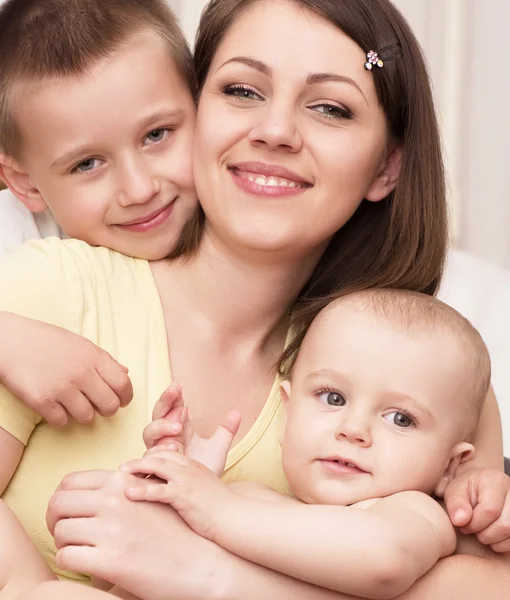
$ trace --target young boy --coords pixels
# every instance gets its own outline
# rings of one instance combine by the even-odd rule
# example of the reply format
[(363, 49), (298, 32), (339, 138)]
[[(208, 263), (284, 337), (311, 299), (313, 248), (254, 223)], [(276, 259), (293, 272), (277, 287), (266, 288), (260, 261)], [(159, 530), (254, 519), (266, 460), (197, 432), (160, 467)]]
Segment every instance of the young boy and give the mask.
[[(197, 201), (192, 177), (191, 156), (195, 118), (195, 78), (190, 50), (165, 0), (9, 0), (0, 6), (0, 177), (26, 208), (37, 214), (50, 209), (60, 227), (71, 237), (133, 257), (154, 260), (166, 258), (177, 247), (182, 230), (196, 212)], [(41, 246), (32, 269), (39, 296), (28, 293), (9, 294), (8, 282), (16, 270), (16, 260), (3, 269), (2, 306), (15, 308), (18, 315), (0, 314), (1, 338), (10, 342), (0, 349), (0, 380), (22, 400), (35, 393), (53, 394), (60, 384), (55, 369), (69, 364), (81, 377), (64, 376), (77, 385), (64, 391), (79, 421), (91, 421), (93, 402), (106, 415), (132, 397), (127, 371), (107, 354), (118, 349), (118, 360), (131, 365), (132, 383), (141, 399), (156, 398), (168, 384), (169, 372), (155, 337), (161, 335), (160, 321), (152, 323), (150, 312), (141, 310), (140, 318), (128, 328), (113, 325), (118, 314), (107, 307), (110, 299), (119, 311), (136, 310), (144, 301), (143, 286), (119, 285), (119, 271), (130, 268), (122, 255), (101, 249), (94, 255), (74, 241)], [(10, 480), (37, 419), (26, 407), (2, 408), (2, 445), (3, 459), (0, 491), (53, 567), (54, 547), (43, 520), (47, 501), (59, 479), (51, 469), (71, 470), (63, 462), (83, 467), (104, 436), (110, 440), (96, 456), (108, 468), (117, 468), (120, 454), (137, 455), (142, 442), (129, 433), (147, 420), (147, 406), (142, 402), (113, 423), (106, 420), (82, 434), (76, 427), (59, 433), (42, 424), (37, 431), (38, 452), (24, 451), (23, 465)], [(2, 504), (0, 531), (12, 533), (4, 550), (22, 559), (8, 563), (22, 570), (16, 581), (24, 583), (26, 544), (9, 511)], [(54, 323), (91, 340), (89, 347), (80, 337), (81, 357), (58, 340), (59, 330), (47, 324)], [(50, 453), (56, 438), (73, 435), (67, 456), (36, 457), (41, 451)], [(45, 364), (46, 352), (37, 346), (38, 327), (54, 337), (52, 360)], [(26, 321), (21, 314), (39, 315), (45, 312), (46, 323)], [(62, 410), (47, 421), (64, 421), (68, 415)], [(39, 365), (37, 383), (27, 365)], [(14, 593), (10, 575), (3, 595)], [(7, 581), (0, 566), (0, 588)], [(148, 286), (152, 281), (148, 269), (143, 282)], [(25, 485), (35, 491), (27, 494)]]
[[(195, 213), (197, 202), (192, 176), (191, 155), (195, 116), (195, 79), (191, 53), (171, 11), (164, 0), (150, 0), (142, 3), (132, 0), (7, 0), (0, 8), (0, 29), (4, 51), (0, 52), (0, 177), (10, 189), (0, 193), (0, 249), (27, 237), (66, 234), (95, 246), (104, 246), (130, 256), (155, 260), (165, 258), (177, 247), (181, 231)], [(0, 348), (0, 381), (33, 408), (40, 408), (47, 422), (64, 425), (69, 414), (80, 422), (92, 420), (95, 408), (107, 415), (132, 398), (131, 384), (124, 369), (106, 352), (82, 341), (70, 349), (68, 344), (60, 344), (59, 330), (10, 314), (0, 313), (0, 333), (9, 342)], [(47, 345), (53, 348), (52, 360), (47, 360), (37, 379), (23, 364), (40, 364), (44, 351), (36, 345), (40, 329)], [(69, 399), (74, 394), (87, 398), (81, 408)], [(111, 389), (116, 396), (108, 401), (97, 389)], [(13, 231), (17, 224), (2, 219), (10, 216), (21, 222), (22, 232)], [(26, 222), (27, 210), (40, 216), (38, 221)], [(73, 388), (61, 386), (62, 381), (76, 382)], [(25, 344), (26, 338), (34, 340), (34, 346)], [(44, 409), (50, 397), (55, 403)], [(20, 201), (17, 211), (13, 195)], [(5, 228), (10, 234), (1, 240)], [(59, 226), (51, 220), (49, 209)]]
[[(457, 312), (434, 298), (411, 292), (380, 289), (344, 296), (322, 310), (307, 332), (295, 362), (280, 387), (286, 407), (286, 423), (282, 440), (283, 466), (294, 497), (285, 497), (255, 484), (224, 485), (218, 477), (228, 449), (219, 437), (209, 442), (192, 437), (186, 457), (154, 448), (145, 457), (122, 466), (129, 472), (156, 476), (168, 482), (127, 490), (129, 499), (169, 502), (192, 529), (230, 551), (252, 562), (333, 590), (367, 598), (394, 598), (406, 590), (440, 559), (456, 551), (454, 527), (434, 496), (440, 496), (459, 465), (472, 457), (474, 450), (471, 442), (490, 381), (490, 361), (485, 345), (476, 330)], [(144, 435), (149, 446), (163, 435), (160, 421), (153, 422)], [(197, 461), (221, 465), (215, 474), (189, 458), (190, 454)]]

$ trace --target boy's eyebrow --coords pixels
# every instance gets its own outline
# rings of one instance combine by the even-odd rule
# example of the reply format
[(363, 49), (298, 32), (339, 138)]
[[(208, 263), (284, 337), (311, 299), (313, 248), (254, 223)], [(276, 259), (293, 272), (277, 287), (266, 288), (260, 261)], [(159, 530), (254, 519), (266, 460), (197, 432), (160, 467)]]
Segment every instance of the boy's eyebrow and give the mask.
[(139, 126), (142, 129), (149, 128), (156, 123), (167, 121), (174, 121), (182, 119), (185, 115), (186, 111), (182, 109), (177, 109), (173, 110), (163, 110), (150, 115), (140, 121)]
[[(348, 76), (332, 73), (312, 73), (307, 77), (306, 84), (311, 85), (327, 82), (335, 82), (344, 83), (353, 86), (361, 93), (367, 104), (368, 104), (367, 98), (358, 83)], [(246, 56), (237, 56), (228, 60), (219, 67), (218, 71), (226, 65), (233, 62), (237, 62), (243, 64), (260, 72), (267, 77), (271, 77), (273, 70), (263, 62)]]
[[(139, 129), (148, 129), (158, 123), (181, 120), (185, 116), (186, 112), (182, 109), (177, 109), (173, 110), (164, 110), (150, 115), (141, 120), (139, 124)], [(95, 153), (89, 146), (80, 146), (69, 151), (59, 157), (51, 164), (51, 168), (58, 168), (76, 162)]]
[(85, 146), (80, 146), (69, 151), (57, 158), (50, 166), (50, 168), (56, 168), (64, 166), (68, 164), (76, 162), (81, 159), (83, 159), (94, 153), (89, 147)]

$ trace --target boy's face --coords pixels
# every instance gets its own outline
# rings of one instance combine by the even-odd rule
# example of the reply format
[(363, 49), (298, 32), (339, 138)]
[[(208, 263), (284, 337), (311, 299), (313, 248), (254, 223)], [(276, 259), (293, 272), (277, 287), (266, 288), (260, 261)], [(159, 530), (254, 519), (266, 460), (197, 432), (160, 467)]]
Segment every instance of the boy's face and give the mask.
[(181, 230), (196, 209), (197, 201), (192, 177), (191, 158), (195, 118), (195, 105), (190, 92), (181, 78), (164, 42), (154, 35), (142, 31), (111, 57), (104, 59), (83, 76), (45, 81), (21, 91), (14, 115), (20, 128), (23, 141), (20, 169), (26, 173), (25, 178), (19, 173), (17, 196), (33, 211), (50, 208), (60, 226), (69, 236), (81, 239), (91, 244), (109, 247), (129, 255), (153, 260), (166, 257), (175, 246)]
[(469, 444), (459, 444), (462, 399), (466, 365), (463, 361), (461, 343), (449, 332), (411, 334), (372, 314), (343, 303), (327, 309), (317, 318), (307, 335), (294, 368), (291, 385), (285, 382), (283, 396), (286, 403), (286, 423), (283, 441), (283, 466), (291, 487), (297, 497), (308, 503), (349, 505), (365, 499), (383, 497), (400, 491), (415, 490), (430, 494), (435, 490), (452, 458), (469, 448)]

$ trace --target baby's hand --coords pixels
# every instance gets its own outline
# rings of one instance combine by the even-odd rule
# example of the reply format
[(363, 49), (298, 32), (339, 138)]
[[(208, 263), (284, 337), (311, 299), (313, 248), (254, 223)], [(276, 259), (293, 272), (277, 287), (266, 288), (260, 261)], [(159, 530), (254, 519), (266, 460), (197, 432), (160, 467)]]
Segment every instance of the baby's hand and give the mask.
[(104, 416), (113, 416), (120, 407), (126, 406), (132, 400), (133, 392), (127, 368), (118, 363), (112, 356), (83, 337), (61, 328), (9, 313), (0, 313), (0, 336), (2, 340), (0, 351), (0, 382), (18, 398), (53, 426), (65, 426), (70, 417), (80, 423), (92, 422), (96, 412)]
[(224, 424), (220, 424), (214, 434), (209, 438), (202, 437), (194, 432), (189, 422), (188, 411), (184, 406), (181, 387), (174, 382), (163, 394), (155, 406), (153, 413), (153, 421), (145, 428), (143, 436), (147, 451), (145, 456), (158, 456), (162, 451), (176, 451), (200, 463), (219, 476), (223, 473), (229, 450), (240, 425), (241, 415), (239, 411), (233, 410), (228, 413)]
[(187, 415), (187, 410), (184, 406), (181, 387), (176, 383), (172, 383), (163, 393), (153, 409), (152, 422), (144, 429), (143, 438), (147, 451), (146, 455), (156, 452), (162, 449), (166, 449), (184, 453), (186, 438), (191, 436)]
[(170, 504), (187, 524), (198, 534), (214, 541), (215, 529), (228, 514), (230, 502), (235, 501), (236, 496), (215, 474), (199, 463), (177, 453), (168, 451), (157, 455), (147, 456), (141, 459), (131, 461), (121, 466), (122, 471), (136, 475), (155, 476), (164, 482), (145, 484), (126, 489), (126, 497), (133, 501), (150, 501)]

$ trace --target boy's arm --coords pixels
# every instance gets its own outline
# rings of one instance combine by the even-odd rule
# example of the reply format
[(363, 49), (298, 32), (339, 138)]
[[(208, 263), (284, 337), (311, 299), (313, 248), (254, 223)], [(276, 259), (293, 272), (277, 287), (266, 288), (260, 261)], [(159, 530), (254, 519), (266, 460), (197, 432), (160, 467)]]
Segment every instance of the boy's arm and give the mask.
[(56, 426), (65, 425), (70, 417), (83, 424), (92, 421), (96, 412), (106, 416), (112, 416), (120, 406), (125, 406), (131, 401), (133, 392), (126, 368), (113, 359), (111, 355), (88, 340), (66, 329), (9, 312), (0, 310), (0, 382), (25, 404), (43, 417), (50, 424)]
[(366, 510), (353, 507), (309, 505), (295, 502), (273, 502), (274, 491), (264, 497), (258, 489), (256, 498), (249, 498), (226, 486), (208, 470), (182, 456), (169, 454), (167, 458), (149, 457), (129, 463), (125, 468), (128, 472), (153, 475), (168, 482), (127, 490), (126, 495), (133, 500), (150, 500), (169, 503), (194, 531), (244, 559), (287, 575), (322, 587), (367, 598), (392, 598), (404, 592), (442, 557), (452, 553), (455, 548), (455, 534), (447, 516), (437, 503), (422, 493), (406, 492), (376, 502)]
[(0, 600), (13, 600), (25, 591), (30, 589), (40, 583), (56, 579), (54, 575), (36, 549), (21, 525), (11, 511), (0, 500), (0, 531), (2, 542), (0, 546)]

